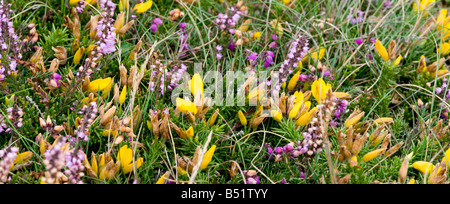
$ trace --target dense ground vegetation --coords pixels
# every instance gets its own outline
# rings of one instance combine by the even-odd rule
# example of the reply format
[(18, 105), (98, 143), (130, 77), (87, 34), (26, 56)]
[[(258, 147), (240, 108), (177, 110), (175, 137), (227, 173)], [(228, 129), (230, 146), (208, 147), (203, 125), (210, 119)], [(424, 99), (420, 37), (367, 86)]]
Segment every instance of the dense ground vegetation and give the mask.
[(450, 41), (450, 17), (447, 13), (448, 2), (431, 0), (179, 0), (49, 0), (45, 1), (17, 0), (0, 0), (0, 182), (33, 184), (46, 183), (105, 183), (116, 184), (133, 183), (158, 184), (183, 183), (234, 184), (389, 183), (448, 183), (449, 123), (448, 117), (450, 93), (448, 88)]

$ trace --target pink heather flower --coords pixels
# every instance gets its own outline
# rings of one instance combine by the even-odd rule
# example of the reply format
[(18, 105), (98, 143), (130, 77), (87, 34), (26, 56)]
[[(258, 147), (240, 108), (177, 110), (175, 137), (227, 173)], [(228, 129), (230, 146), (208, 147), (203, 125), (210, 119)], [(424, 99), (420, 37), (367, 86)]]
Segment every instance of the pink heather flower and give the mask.
[(99, 41), (97, 41), (97, 45), (99, 45), (99, 53), (106, 54), (104, 55), (112, 53), (116, 51), (115, 44), (116, 36), (115, 29), (113, 25), (115, 20), (111, 17), (114, 15), (114, 11), (116, 6), (111, 0), (100, 0), (99, 4), (101, 9), (104, 11), (101, 13), (103, 17), (98, 21), (97, 30), (96, 36), (99, 37)]
[(277, 43), (274, 41), (269, 44), (269, 48), (274, 49), (278, 48), (277, 47)]

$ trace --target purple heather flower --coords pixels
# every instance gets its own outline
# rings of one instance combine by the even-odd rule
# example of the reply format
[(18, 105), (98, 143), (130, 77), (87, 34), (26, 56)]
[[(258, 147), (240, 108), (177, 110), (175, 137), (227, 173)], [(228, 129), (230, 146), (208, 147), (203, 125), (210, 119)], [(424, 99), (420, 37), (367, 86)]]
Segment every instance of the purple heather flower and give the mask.
[(359, 45), (363, 43), (363, 39), (361, 38), (357, 39), (356, 38), (355, 42), (358, 46)]
[(391, 2), (389, 1), (385, 1), (384, 3), (385, 7), (390, 7), (391, 6)]
[(299, 81), (304, 82), (306, 82), (308, 80), (308, 76), (304, 74), (300, 74), (299, 79)]
[(234, 28), (238, 22), (241, 17), (242, 12), (240, 11), (238, 7), (231, 7), (227, 9), (227, 14), (219, 13), (215, 21), (220, 30), (226, 30), (231, 34), (235, 34), (235, 30)]
[(0, 58), (2, 59), (0, 63), (0, 83), (4, 81), (7, 75), (11, 75), (12, 72), (16, 70), (17, 63), (15, 58), (21, 59), (22, 57), (21, 52), (22, 54), (21, 45), (24, 43), (19, 42), (18, 36), (15, 33), (15, 29), (13, 28), (13, 24), (10, 20), (10, 14), (14, 12), (10, 9), (11, 3), (8, 4), (6, 0), (1, 0), (0, 3), (0, 47), (1, 45), (0, 54)]
[(151, 26), (151, 30), (156, 33), (159, 25), (162, 25), (163, 22), (162, 21), (160, 18), (155, 18), (153, 21), (153, 22)]
[(300, 178), (305, 178), (305, 176), (304, 172), (301, 172), (300, 174)]
[(272, 34), (272, 38), (274, 41), (278, 40), (278, 35), (274, 34)]
[(235, 45), (233, 41), (232, 40), (228, 46), (228, 49), (232, 51), (236, 50), (235, 49)]
[(251, 61), (251, 62), (256, 60), (258, 56), (258, 53), (254, 52), (250, 54), (247, 58), (247, 60)]
[(53, 78), (57, 84), (57, 87), (59, 87), (59, 79), (61, 79), (61, 77), (58, 73), (54, 73), (53, 76)]
[(276, 147), (275, 149), (275, 153), (278, 154), (282, 154), (283, 152), (283, 148), (281, 147)]

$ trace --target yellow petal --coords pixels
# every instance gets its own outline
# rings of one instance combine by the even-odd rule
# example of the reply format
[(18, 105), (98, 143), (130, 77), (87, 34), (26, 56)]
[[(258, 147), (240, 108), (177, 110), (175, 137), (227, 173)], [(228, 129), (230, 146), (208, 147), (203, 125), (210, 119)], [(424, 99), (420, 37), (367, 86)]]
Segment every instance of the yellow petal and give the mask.
[(379, 125), (386, 124), (390, 124), (394, 122), (393, 118), (389, 117), (382, 117), (377, 119), (374, 121), (374, 122)]
[(389, 60), (389, 56), (387, 51), (385, 47), (383, 45), (378, 39), (375, 44), (375, 47), (377, 51), (383, 59), (384, 61), (388, 61)]
[(281, 122), (282, 118), (282, 114), (279, 112), (275, 110), (272, 110), (271, 113), (272, 116), (276, 121)]
[(424, 161), (420, 161), (413, 163), (413, 168), (414, 168), (422, 172), (423, 173), (429, 173), (434, 170), (435, 166), (432, 164), (428, 162)]
[(277, 19), (275, 19), (271, 21), (270, 24), (271, 26), (274, 30), (277, 35), (282, 36), (283, 34), (283, 30), (284, 30), (281, 24), (279, 23), (278, 23)]
[(132, 150), (130, 147), (129, 149), (127, 145), (125, 145), (120, 148), (120, 149), (117, 156), (118, 160), (120, 161), (121, 167), (124, 167), (129, 166), (133, 159), (133, 155)]
[(177, 109), (186, 114), (188, 111), (194, 114), (194, 116), (197, 112), (197, 109), (194, 103), (190, 101), (185, 100), (177, 97), (176, 102)]
[(389, 59), (389, 54), (388, 52), (382, 43), (378, 40), (376, 40), (375, 47), (380, 56), (384, 59), (382, 60), (388, 61)]
[(125, 101), (127, 93), (127, 86), (124, 86), (119, 97), (119, 104), (122, 105)]
[(82, 60), (81, 59), (83, 56), (85, 49), (84, 47), (80, 47), (76, 52), (74, 57), (73, 62), (75, 65), (80, 64), (78, 63)]
[(300, 102), (305, 101), (304, 94), (302, 91), (297, 91), (294, 93), (295, 99), (295, 103), (296, 103)]
[(118, 131), (116, 130), (105, 130), (102, 132), (102, 136), (106, 137), (110, 136), (111, 137), (116, 137), (118, 135)]
[(384, 147), (383, 149), (378, 149), (370, 152), (364, 155), (362, 159), (366, 162), (371, 160), (380, 155), (385, 151)]
[(98, 79), (90, 82), (88, 88), (87, 92), (98, 92), (103, 90), (108, 87), (111, 82), (111, 77), (107, 77), (109, 78), (102, 79)]
[(439, 52), (439, 54), (440, 52), (442, 56), (445, 56), (449, 54), (450, 52), (450, 43), (442, 43), (441, 45), (440, 43)]
[(204, 91), (203, 82), (201, 77), (197, 72), (196, 75), (195, 73), (189, 83), (189, 87), (193, 96), (196, 96), (198, 92), (201, 92), (203, 98)]
[(360, 120), (364, 114), (364, 112), (362, 112), (357, 115), (353, 117), (346, 120), (344, 124), (347, 128), (351, 125), (355, 125)]
[(158, 180), (155, 184), (164, 184), (165, 180), (167, 176), (167, 172), (166, 174), (163, 174)]
[(350, 162), (350, 167), (354, 167), (357, 166), (358, 160), (357, 159), (357, 155), (353, 155), (350, 159), (349, 164)]
[(96, 154), (92, 154), (91, 163), (91, 169), (96, 173), (94, 174), (98, 175), (98, 167)]
[(406, 184), (415, 184), (415, 180), (413, 179), (412, 179)]
[(252, 20), (248, 19), (236, 30), (242, 31), (240, 32), (245, 32), (249, 29), (251, 22), (251, 21)]
[(25, 151), (27, 152), (20, 153), (16, 158), (14, 162), (14, 164), (18, 164), (18, 163), (22, 164), (26, 162), (31, 159), (31, 158), (33, 155), (34, 154), (30, 151)]
[(40, 143), (40, 147), (39, 149), (42, 157), (45, 159), (45, 155), (44, 155), (47, 148), (47, 144), (45, 140), (42, 138), (41, 137)]
[(203, 158), (203, 160), (201, 164), (200, 169), (205, 169), (210, 162), (212, 158), (216, 148), (216, 145), (212, 145), (210, 149), (206, 152)]
[(148, 0), (150, 1), (140, 3), (135, 5), (132, 10), (135, 11), (136, 14), (139, 14), (144, 12), (151, 8), (151, 7), (153, 3), (151, 0)]
[(123, 11), (128, 9), (129, 0), (120, 0), (119, 3), (119, 11)]
[(311, 58), (315, 61), (322, 59), (324, 57), (326, 49), (324, 48), (320, 48), (319, 51), (314, 52), (311, 54)]
[(440, 77), (449, 73), (449, 71), (445, 69), (441, 69), (443, 70), (439, 70), (438, 73), (438, 77)]
[(187, 130), (186, 129), (186, 133), (188, 137), (193, 137), (195, 133), (194, 134), (194, 130), (192, 126)]
[(242, 111), (239, 111), (238, 113), (238, 117), (241, 123), (241, 125), (246, 126), (247, 124), (247, 120), (244, 115)]
[(445, 161), (447, 165), (448, 168), (450, 164), (449, 165), (450, 155), (450, 148), (446, 150), (445, 155), (442, 159), (442, 161)]
[(70, 0), (69, 3), (71, 5), (75, 5), (79, 3), (81, 1), (79, 0)]
[(261, 32), (255, 32), (253, 35), (253, 40), (259, 41), (261, 37)]
[(289, 91), (293, 90), (295, 87), (299, 79), (300, 73), (300, 71), (298, 71), (291, 79), (288, 84), (288, 86), (287, 86)]
[(297, 125), (300, 126), (304, 126), (306, 125), (311, 121), (315, 114), (317, 109), (317, 107), (316, 107), (312, 109), (307, 113), (305, 114), (300, 117), (299, 118), (296, 122)]
[(98, 173), (102, 172), (103, 168), (105, 168), (106, 163), (105, 159), (106, 161), (105, 157), (105, 153), (102, 153), (101, 155), (100, 153), (98, 167), (98, 171), (97, 171)]
[(447, 15), (447, 9), (441, 9), (440, 13), (436, 21), (437, 27), (436, 26), (437, 30), (441, 30), (444, 25), (444, 22)]
[(339, 99), (347, 99), (351, 98), (351, 95), (345, 92), (333, 92), (333, 96)]
[(326, 84), (325, 81), (320, 78), (317, 80), (315, 80), (311, 86), (311, 92), (313, 96), (320, 105), (326, 97), (326, 93), (327, 93), (330, 88), (331, 90), (331, 84)]
[(400, 56), (394, 61), (394, 65), (399, 65), (402, 59), (402, 56)]

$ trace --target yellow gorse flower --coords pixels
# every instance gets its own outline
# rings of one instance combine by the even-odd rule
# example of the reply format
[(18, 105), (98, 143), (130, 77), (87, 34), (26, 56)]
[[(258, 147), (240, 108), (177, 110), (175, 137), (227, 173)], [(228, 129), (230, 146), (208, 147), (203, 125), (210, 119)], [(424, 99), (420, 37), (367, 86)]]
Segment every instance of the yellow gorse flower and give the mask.
[(188, 137), (193, 137), (194, 135), (194, 130), (192, 126), (191, 127), (190, 126), (188, 130), (186, 130), (186, 133)]
[(354, 117), (350, 117), (346, 120), (344, 124), (347, 128), (354, 125), (364, 116), (365, 112), (361, 112), (361, 113), (356, 114), (358, 115), (354, 115)]
[(82, 57), (83, 57), (85, 49), (84, 47), (80, 47), (76, 52), (74, 57), (73, 59), (73, 63), (76, 65), (80, 63)]
[(419, 6), (418, 7), (416, 3), (413, 3), (413, 10), (415, 10), (417, 12), (422, 11), (428, 7), (431, 3), (435, 2), (435, 0), (422, 0), (419, 2)]
[(190, 112), (194, 114), (194, 115), (197, 114), (197, 108), (193, 102), (179, 98), (178, 99), (177, 97), (176, 102), (177, 109), (186, 114), (188, 112)]
[(434, 170), (435, 166), (432, 163), (424, 161), (420, 161), (413, 163), (412, 167), (422, 172), (423, 173), (429, 173)]
[(367, 162), (382, 154), (385, 150), (384, 148), (382, 149), (378, 149), (370, 152), (364, 155), (362, 159), (366, 162)]
[(319, 48), (319, 51), (316, 51), (311, 54), (311, 58), (315, 61), (322, 59), (324, 57), (326, 49), (324, 48)]
[(309, 111), (301, 116), (300, 116), (296, 122), (296, 125), (300, 126), (304, 126), (308, 124), (312, 119), (316, 113), (317, 107), (315, 107)]
[(314, 81), (311, 86), (311, 92), (313, 96), (320, 105), (326, 97), (326, 93), (327, 93), (330, 88), (331, 90), (331, 84), (328, 83), (328, 85), (322, 78), (318, 78), (320, 79)]
[(450, 52), (450, 43), (447, 42), (445, 43), (440, 44), (438, 52), (443, 56), (445, 56), (449, 54)]
[(19, 164), (23, 164), (28, 161), (32, 158), (33, 154), (31, 151), (28, 151), (21, 153), (15, 157), (14, 164), (11, 165), (11, 167), (12, 169), (14, 165)]
[(164, 184), (166, 179), (168, 178), (170, 172), (167, 172), (161, 176), (155, 184)]
[(152, 0), (148, 0), (150, 1), (140, 3), (135, 5), (132, 10), (135, 11), (136, 14), (139, 14), (144, 12), (151, 8), (152, 4), (153, 4)]
[(253, 40), (259, 41), (261, 37), (261, 32), (255, 32), (253, 35)]
[(393, 118), (389, 117), (382, 117), (377, 119), (373, 122), (379, 125), (386, 124), (390, 124), (394, 122)]
[(119, 11), (123, 11), (127, 9), (128, 9), (129, 0), (120, 0), (118, 6), (119, 7)]
[(111, 77), (107, 77), (109, 78), (102, 79), (98, 79), (90, 82), (87, 91), (90, 92), (98, 92), (103, 90), (109, 86), (111, 82)]
[(246, 126), (247, 124), (247, 120), (245, 116), (242, 111), (239, 111), (238, 113), (238, 117), (241, 123), (241, 125)]
[(356, 166), (358, 162), (357, 155), (353, 155), (350, 159), (350, 163), (349, 161), (350, 165), (350, 167), (355, 167)]
[(140, 158), (135, 161), (135, 163), (133, 163), (133, 153), (131, 148), (127, 148), (129, 147), (126, 145), (125, 145), (121, 147), (118, 153), (117, 157), (120, 162), (120, 166), (124, 174), (126, 174), (133, 170), (134, 166), (135, 166), (137, 170), (142, 164), (143, 162), (143, 158)]
[(127, 92), (127, 86), (124, 86), (119, 97), (119, 103), (120, 105), (124, 103), (126, 98)]
[(212, 145), (210, 149), (204, 154), (203, 160), (200, 166), (200, 169), (205, 169), (207, 167), (211, 160), (214, 154), (216, 147), (216, 145)]
[(79, 0), (70, 0), (69, 3), (71, 5), (75, 5), (79, 3), (81, 1)]
[(447, 165), (448, 168), (450, 164), (449, 165), (450, 155), (450, 148), (446, 150), (445, 155), (442, 159), (442, 161), (445, 161)]
[(282, 118), (283, 118), (281, 113), (280, 112), (276, 110), (272, 110), (271, 113), (272, 116), (276, 121), (281, 122)]
[(270, 24), (271, 26), (274, 30), (277, 35), (282, 36), (283, 34), (283, 30), (284, 30), (281, 24), (277, 22), (279, 21), (275, 19), (271, 21)]
[(115, 162), (109, 154), (105, 153), (100, 154), (99, 158), (97, 160), (97, 155), (93, 153), (92, 152), (91, 160), (90, 164), (86, 154), (83, 162), (84, 166), (86, 169), (87, 174), (91, 177), (97, 178), (103, 180), (108, 180), (114, 177), (118, 171), (120, 165), (119, 161)]
[(377, 51), (383, 59), (383, 60), (387, 62), (388, 60), (389, 62), (389, 55), (386, 49), (383, 45), (378, 39), (375, 44), (375, 47)]
[(189, 89), (190, 89), (193, 96), (195, 97), (200, 92), (203, 99), (204, 93), (204, 87), (203, 82), (201, 76), (197, 73), (195, 74), (194, 74), (192, 78), (189, 82)]
[(289, 91), (293, 90), (295, 87), (299, 79), (299, 77), (301, 73), (299, 70), (291, 79), (288, 84), (288, 86), (287, 86)]

